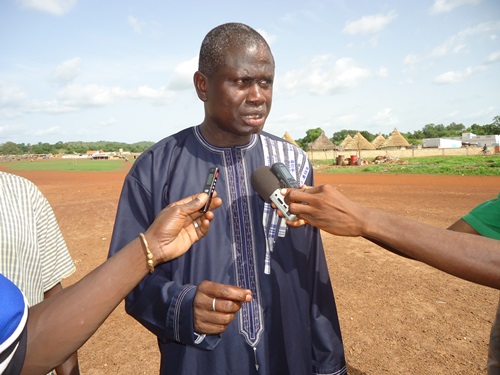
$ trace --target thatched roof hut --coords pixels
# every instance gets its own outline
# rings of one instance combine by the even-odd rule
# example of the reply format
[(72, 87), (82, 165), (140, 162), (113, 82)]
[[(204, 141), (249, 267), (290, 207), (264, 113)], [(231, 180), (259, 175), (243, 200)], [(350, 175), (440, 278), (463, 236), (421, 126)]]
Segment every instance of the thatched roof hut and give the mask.
[(337, 150), (337, 146), (329, 140), (324, 131), (322, 131), (321, 135), (313, 142), (309, 145), (309, 150), (313, 151), (316, 150), (320, 150), (324, 151), (329, 150)]
[(345, 151), (346, 150), (373, 150), (376, 148), (358, 131), (349, 143), (344, 146)]
[(375, 148), (376, 149), (380, 148), (381, 146), (386, 140), (381, 134), (380, 132), (375, 139), (371, 142), (372, 144)]
[(401, 148), (412, 147), (409, 143), (401, 134), (397, 129), (394, 129), (394, 130), (391, 134), (386, 140), (386, 141), (379, 147), (383, 149), (392, 148)]
[(347, 144), (353, 140), (352, 136), (349, 134), (347, 134), (347, 135), (344, 139), (340, 144), (339, 147), (343, 149), (344, 149)]
[[(338, 149), (336, 145), (328, 139), (323, 130), (321, 134), (314, 142), (313, 142), (309, 145), (308, 150), (309, 151), (324, 151), (325, 153), (325, 159), (326, 157), (327, 151), (336, 150)], [(314, 154), (315, 153), (311, 153), (310, 156), (313, 160)]]
[(285, 133), (282, 137), (282, 138), (298, 147), (298, 145), (297, 144), (289, 134), (290, 133), (286, 132)]

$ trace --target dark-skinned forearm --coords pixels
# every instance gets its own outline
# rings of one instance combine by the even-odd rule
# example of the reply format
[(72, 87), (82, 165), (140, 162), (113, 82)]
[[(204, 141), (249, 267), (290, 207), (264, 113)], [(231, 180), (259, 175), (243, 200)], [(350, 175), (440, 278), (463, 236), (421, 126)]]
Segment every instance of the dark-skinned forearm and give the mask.
[[(139, 239), (135, 239), (121, 251), (75, 284), (46, 300), (43, 305), (36, 305), (30, 308), (28, 323), (28, 349), (22, 374), (44, 374), (63, 362), (82, 345), (84, 344), (122, 300), (148, 272), (145, 255)], [(49, 356), (47, 348), (51, 348)]]
[(366, 209), (362, 232), (363, 237), (380, 242), (403, 253), (408, 256), (448, 273), (470, 281), (500, 289), (500, 241), (464, 233), (459, 233), (421, 223), (399, 216), (376, 209)]

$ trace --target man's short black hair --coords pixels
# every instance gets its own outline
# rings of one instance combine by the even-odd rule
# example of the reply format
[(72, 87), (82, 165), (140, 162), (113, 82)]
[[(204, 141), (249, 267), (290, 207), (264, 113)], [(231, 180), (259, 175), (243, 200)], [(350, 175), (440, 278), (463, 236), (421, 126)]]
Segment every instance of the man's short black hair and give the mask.
[(203, 41), (200, 49), (198, 70), (206, 76), (212, 76), (224, 62), (228, 51), (231, 47), (240, 46), (256, 45), (260, 46), (264, 45), (270, 52), (270, 47), (262, 35), (252, 28), (242, 23), (227, 23), (216, 27), (209, 32), (205, 37)]

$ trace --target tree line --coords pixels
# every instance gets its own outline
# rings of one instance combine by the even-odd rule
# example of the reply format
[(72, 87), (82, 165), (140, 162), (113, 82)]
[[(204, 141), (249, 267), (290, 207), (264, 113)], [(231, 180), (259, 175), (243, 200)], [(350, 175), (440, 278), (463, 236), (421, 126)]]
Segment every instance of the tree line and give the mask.
[(36, 144), (26, 144), (22, 143), (18, 144), (11, 142), (6, 142), (0, 146), (0, 155), (18, 155), (33, 154), (37, 155), (52, 154), (84, 154), (88, 151), (95, 151), (102, 150), (106, 152), (118, 152), (121, 150), (135, 153), (139, 153), (143, 152), (153, 145), (154, 142), (143, 141), (130, 144), (119, 142), (102, 141), (90, 142), (62, 142), (60, 141), (54, 144), (44, 143), (40, 142)]
[[(84, 154), (88, 151), (96, 150), (103, 150), (107, 152), (117, 152), (121, 149), (128, 152), (137, 153), (143, 152), (153, 145), (155, 142), (143, 141), (130, 144), (119, 142), (102, 141), (92, 142), (62, 142), (60, 141), (54, 144), (44, 143), (31, 144), (7, 142), (0, 145), (0, 155), (47, 154)], [(460, 137), (463, 132), (470, 132), (477, 135), (496, 135), (500, 134), (500, 116), (495, 116), (491, 124), (480, 125), (474, 124), (469, 127), (453, 122), (446, 126), (442, 124), (427, 124), (420, 130), (405, 133), (401, 132), (408, 142), (415, 145), (421, 144), (423, 138), (439, 138)], [(359, 131), (370, 143), (378, 135), (362, 130), (344, 129), (334, 133), (330, 139), (334, 144), (339, 145), (349, 133), (352, 137)], [(316, 140), (321, 135), (322, 129), (320, 128), (308, 129), (305, 137), (294, 141), (303, 149), (307, 150), (309, 144)], [(386, 138), (390, 135), (388, 134), (381, 134)]]
[[(459, 137), (464, 133), (470, 132), (476, 135), (500, 135), (500, 116), (496, 116), (490, 124), (481, 125), (475, 124), (468, 127), (460, 123), (453, 122), (449, 125), (437, 124), (432, 123), (425, 125), (422, 129), (411, 132), (400, 132), (410, 144), (417, 145), (422, 144), (423, 138), (442, 138)], [(370, 143), (376, 138), (378, 134), (373, 134), (367, 131), (356, 129), (344, 129), (333, 133), (332, 137), (328, 137), (334, 144), (339, 145), (345, 139), (348, 134), (353, 136), (359, 131)], [(306, 150), (309, 144), (315, 141), (321, 134), (323, 130), (319, 128), (307, 130), (305, 137), (294, 141), (303, 149)], [(386, 138), (391, 134), (381, 134)]]

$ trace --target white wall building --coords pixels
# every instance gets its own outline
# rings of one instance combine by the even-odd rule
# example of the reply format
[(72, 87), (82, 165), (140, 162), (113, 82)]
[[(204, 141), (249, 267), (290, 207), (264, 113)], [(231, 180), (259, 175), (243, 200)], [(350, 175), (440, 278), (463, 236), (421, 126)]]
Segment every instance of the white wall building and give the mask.
[(480, 135), (478, 136), (472, 133), (463, 133), (461, 137), (439, 138), (429, 138), (423, 139), (423, 147), (434, 148), (458, 148), (463, 146), (461, 145), (471, 145), (482, 146), (485, 144), (488, 146), (496, 146), (500, 145), (500, 135)]
[(430, 148), (461, 148), (462, 146), (462, 141), (460, 140), (451, 139), (439, 138), (432, 138), (428, 139), (424, 139), (422, 140), (423, 144), (423, 147)]

